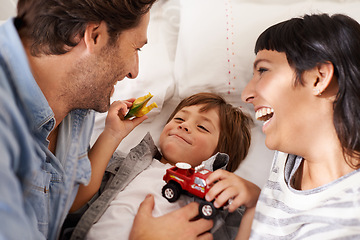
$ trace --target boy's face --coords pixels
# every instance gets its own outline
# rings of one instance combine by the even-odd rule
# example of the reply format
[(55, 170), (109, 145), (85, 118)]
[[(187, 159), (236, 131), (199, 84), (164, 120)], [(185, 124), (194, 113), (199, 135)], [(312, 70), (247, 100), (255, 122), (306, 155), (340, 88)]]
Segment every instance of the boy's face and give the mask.
[(195, 105), (193, 106), (185, 107), (175, 114), (175, 115), (164, 128), (160, 136), (159, 146), (163, 155), (161, 162), (165, 163), (169, 163), (173, 165), (179, 162), (185, 162), (190, 164), (194, 167), (198, 165), (203, 161), (206, 160), (213, 155), (218, 143), (220, 131), (220, 122), (217, 108), (202, 112), (199, 111), (203, 105)]

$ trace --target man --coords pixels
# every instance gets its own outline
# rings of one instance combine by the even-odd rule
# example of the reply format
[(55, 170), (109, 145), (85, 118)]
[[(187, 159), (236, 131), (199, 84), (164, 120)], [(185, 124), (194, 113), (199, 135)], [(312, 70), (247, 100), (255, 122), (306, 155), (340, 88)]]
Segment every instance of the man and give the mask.
[[(91, 170), (88, 156), (89, 142), (94, 120), (93, 110), (103, 112), (108, 110), (114, 84), (125, 77), (134, 78), (138, 75), (138, 51), (147, 41), (147, 28), (149, 20), (149, 10), (155, 0), (110, 0), (106, 1), (94, 0), (57, 0), (19, 0), (17, 17), (6, 22), (0, 29), (0, 157), (0, 217), (4, 220), (0, 226), (0, 239), (57, 239), (62, 224), (75, 197), (79, 184), (87, 184), (90, 178)], [(159, 232), (167, 219), (183, 216), (180, 220), (176, 219), (178, 229), (184, 228), (183, 232), (191, 232), (193, 237), (211, 228), (211, 223), (202, 221), (189, 222), (192, 212), (197, 211), (195, 204), (162, 218), (154, 219), (151, 215), (151, 198), (145, 201), (134, 226), (134, 239), (151, 235), (159, 239), (154, 233)], [(173, 229), (164, 229), (163, 233), (174, 234)], [(201, 236), (210, 237), (206, 234)]]

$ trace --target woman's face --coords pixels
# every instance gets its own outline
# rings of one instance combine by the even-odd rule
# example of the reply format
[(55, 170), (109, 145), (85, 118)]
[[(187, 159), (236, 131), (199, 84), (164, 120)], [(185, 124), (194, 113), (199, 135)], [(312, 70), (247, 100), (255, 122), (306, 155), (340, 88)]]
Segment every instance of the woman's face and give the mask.
[(252, 80), (247, 85), (242, 94), (242, 100), (253, 104), (257, 120), (264, 121), (262, 131), (266, 134), (266, 138), (265, 142), (268, 148), (288, 152), (293, 152), (292, 147), (298, 145), (299, 133), (306, 134), (302, 132), (306, 128), (305, 124), (309, 124), (307, 119), (312, 117), (308, 107), (311, 106), (310, 97), (312, 92), (312, 87), (303, 86), (299, 84), (296, 86), (294, 85), (295, 77), (295, 71), (288, 63), (285, 53), (281, 53), (276, 51), (263, 50), (258, 52), (254, 64)]

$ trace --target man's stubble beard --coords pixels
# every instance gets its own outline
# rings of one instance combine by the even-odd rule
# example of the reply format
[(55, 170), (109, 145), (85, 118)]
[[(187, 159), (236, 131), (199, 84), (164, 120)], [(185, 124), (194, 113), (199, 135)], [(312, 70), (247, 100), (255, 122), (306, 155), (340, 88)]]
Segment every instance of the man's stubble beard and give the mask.
[(125, 75), (122, 70), (124, 65), (122, 59), (115, 59), (115, 47), (105, 46), (101, 52), (100, 56), (90, 56), (79, 60), (77, 64), (75, 64), (72, 70), (68, 73), (69, 83), (70, 87), (66, 87), (70, 91), (63, 93), (72, 99), (71, 103), (71, 109), (92, 109), (98, 112), (105, 112), (109, 110), (111, 93), (113, 86), (120, 77)]

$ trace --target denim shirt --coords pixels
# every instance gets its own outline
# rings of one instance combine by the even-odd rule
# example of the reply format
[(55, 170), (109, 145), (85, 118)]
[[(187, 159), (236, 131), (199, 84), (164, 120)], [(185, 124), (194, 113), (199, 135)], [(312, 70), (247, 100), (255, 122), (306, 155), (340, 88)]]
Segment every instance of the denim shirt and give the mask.
[(79, 183), (87, 184), (90, 178), (91, 172), (90, 163), (87, 154), (94, 121), (94, 112), (87, 110), (74, 110), (67, 115), (60, 125), (55, 155), (49, 151), (47, 137), (55, 125), (54, 114), (47, 101), (32, 75), (22, 43), (13, 24), (14, 20), (10, 19), (0, 27), (0, 217), (1, 221), (0, 228), (0, 239), (57, 239), (62, 224), (75, 198)]

